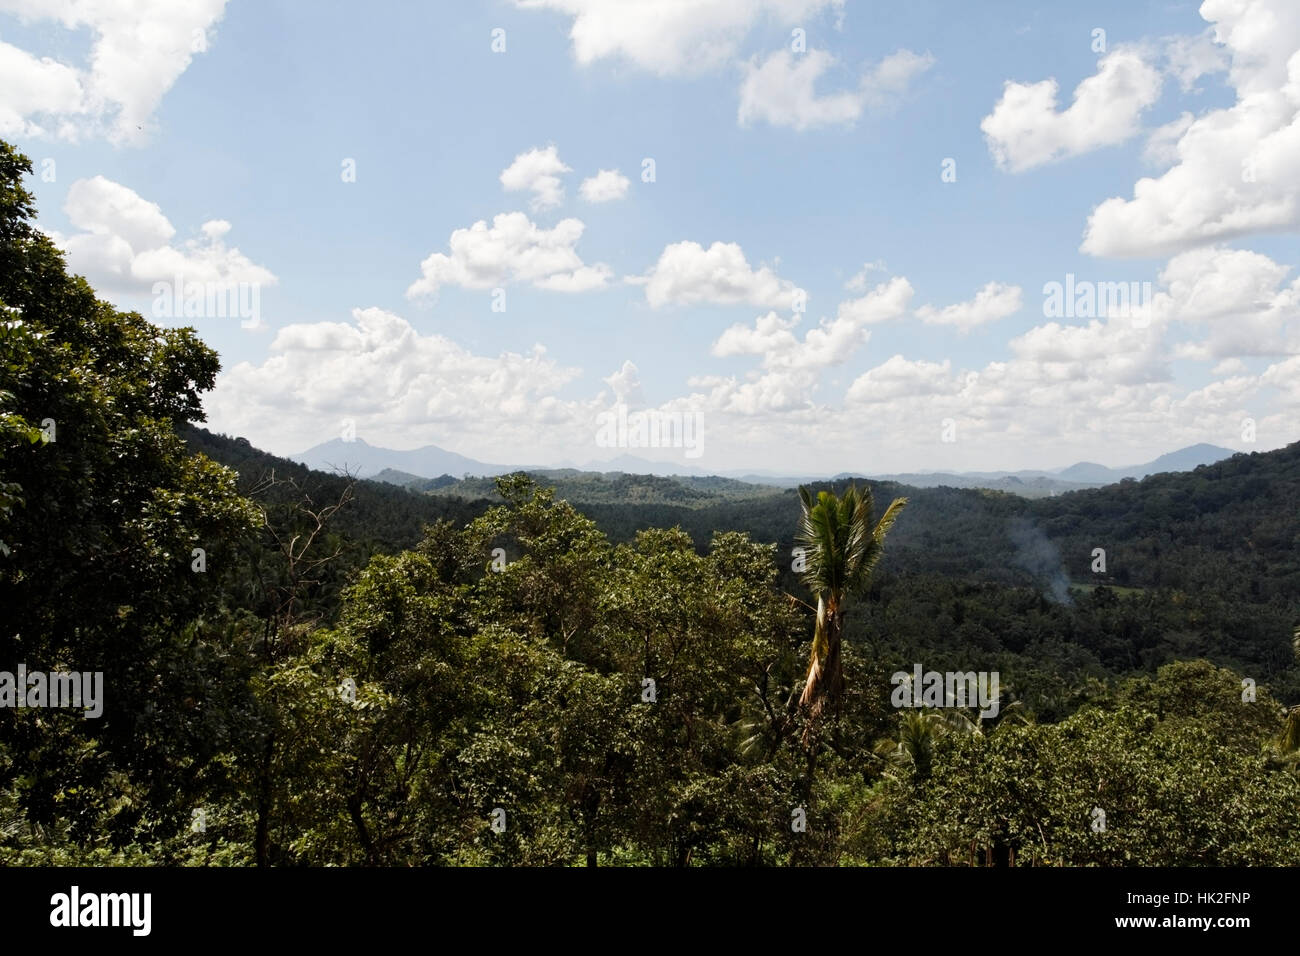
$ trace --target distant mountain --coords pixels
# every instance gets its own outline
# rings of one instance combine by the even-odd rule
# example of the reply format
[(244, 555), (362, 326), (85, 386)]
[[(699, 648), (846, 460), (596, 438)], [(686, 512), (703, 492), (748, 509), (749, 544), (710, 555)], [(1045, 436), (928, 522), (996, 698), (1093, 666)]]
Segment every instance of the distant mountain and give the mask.
[(1127, 475), (1120, 469), (1115, 469), (1093, 462), (1079, 462), (1057, 472), (1057, 477), (1064, 480), (1098, 485), (1116, 481)]
[[(1013, 472), (905, 473), (868, 476), (874, 480), (893, 481), (915, 487), (934, 487), (981, 488), (1005, 491), (1029, 497), (1047, 497), (1070, 491), (1090, 489), (1118, 482), (1126, 478), (1140, 479), (1153, 474), (1190, 471), (1202, 465), (1212, 464), (1230, 457), (1236, 453), (1229, 449), (1202, 443), (1165, 454), (1146, 464), (1115, 468), (1092, 462), (1080, 462), (1057, 471), (1025, 470)], [(837, 481), (856, 476), (849, 473), (841, 473), (832, 479)]]
[[(885, 562), (895, 572), (923, 572), (1010, 582), (1029, 572), (1046, 587), (1064, 577), (1074, 584), (1214, 589), (1226, 581), (1246, 581), (1247, 601), (1281, 599), (1279, 614), (1300, 614), (1300, 562), (1293, 544), (1300, 532), (1300, 444), (1269, 452), (1231, 455), (1192, 474), (1182, 470), (1153, 475), (1144, 480), (1053, 496), (984, 494), (972, 487), (924, 487), (872, 480), (878, 503), (900, 494), (912, 501), (891, 534)], [(681, 526), (701, 548), (719, 531), (748, 531), (757, 540), (792, 548), (799, 504), (792, 490), (760, 487), (719, 477), (596, 474), (565, 470), (536, 476), (594, 520), (616, 542), (630, 541), (643, 528)], [(411, 487), (365, 480), (356, 483), (354, 500), (339, 516), (339, 531), (371, 548), (407, 549), (420, 540), (423, 526), (445, 518), (462, 525), (499, 500), (490, 477), (455, 482), (431, 493), (413, 493)], [(239, 471), (241, 491), (262, 487), (268, 474), (293, 478), (319, 501), (336, 500), (347, 481), (259, 451), (246, 441), (187, 426), (182, 432), (189, 446)], [(1222, 450), (1195, 445), (1133, 470), (1143, 471), (1183, 464)], [(1099, 576), (1092, 566), (1094, 545), (1100, 540), (1113, 552), (1137, 555)], [(1008, 485), (1034, 485), (1033, 476), (1004, 475)], [(1276, 654), (1278, 649), (1253, 636), (1259, 646), (1251, 654)], [(1013, 519), (1027, 519), (1030, 526), (1012, 528)], [(1289, 654), (1292, 623), (1288, 624), (1285, 653)], [(1047, 536), (1053, 554), (1033, 528)]]
[(1170, 472), (1190, 471), (1202, 465), (1214, 464), (1232, 456), (1235, 452), (1229, 449), (1204, 443), (1200, 443), (1159, 456), (1154, 460), (1145, 464), (1116, 468), (1111, 468), (1091, 462), (1081, 462), (1056, 472), (1056, 477), (1070, 481), (1099, 484), (1116, 482), (1127, 478), (1141, 479), (1149, 475)]
[[(446, 518), (460, 524), (479, 516), (490, 504), (485, 501), (472, 502), (416, 493), (394, 484), (364, 479), (354, 483), (352, 500), (331, 523), (331, 527), (353, 542), (351, 547), (363, 552), (349, 560), (364, 562), (373, 547), (389, 553), (413, 547), (422, 539), (424, 526)], [(302, 492), (308, 493), (318, 505), (337, 502), (349, 482), (337, 473), (311, 470), (302, 463), (263, 452), (244, 439), (213, 433), (202, 427), (187, 425), (177, 430), (192, 452), (200, 452), (238, 472), (240, 493), (254, 494), (265, 503), (289, 504), (300, 500)], [(298, 488), (267, 486), (266, 481), (271, 477), (294, 480)]]
[[(1104, 481), (1093, 482), (1077, 480), (1067, 480), (1040, 473), (953, 474), (949, 473), (902, 473), (885, 475), (871, 476), (871, 480), (888, 481), (919, 488), (949, 487), (958, 488), (977, 488), (1009, 492), (1031, 498), (1048, 497), (1070, 491), (1089, 489), (1100, 486)], [(858, 476), (845, 474), (836, 476), (833, 480), (838, 481)]]
[(431, 445), (409, 450), (393, 450), (371, 445), (361, 438), (350, 441), (334, 439), (289, 457), (314, 469), (327, 472), (345, 471), (366, 478), (375, 476), (386, 469), (403, 472), (416, 477), (431, 478), (445, 474), (460, 476), (467, 474), (480, 476), (505, 474), (517, 469), (511, 466), (489, 464)]
[[(891, 481), (916, 487), (986, 488), (1037, 498), (1091, 488), (1158, 473), (1188, 471), (1229, 458), (1235, 453), (1227, 448), (1202, 443), (1167, 453), (1145, 464), (1114, 468), (1093, 462), (1080, 462), (1056, 471), (1033, 470), (947, 473), (941, 472), (882, 474), (864, 476), (879, 481)], [(292, 457), (314, 469), (336, 473), (344, 469), (363, 478), (373, 478), (421, 491), (441, 488), (465, 476), (490, 477), (520, 470), (538, 474), (563, 472), (566, 468), (512, 464), (506, 465), (485, 463), (432, 445), (404, 451), (373, 446), (359, 438), (352, 441), (331, 440)], [(658, 461), (625, 454), (607, 460), (589, 462), (572, 474), (620, 474), (686, 478), (716, 475), (752, 484), (787, 488), (826, 479), (811, 475), (779, 475), (771, 472), (739, 471), (708, 472), (688, 462)], [(832, 477), (837, 481), (862, 475), (845, 472)]]
[(386, 468), (373, 476), (370, 480), (392, 484), (418, 491), (423, 491), (440, 488), (455, 484), (460, 480), (454, 476), (447, 474), (432, 479), (426, 478), (389, 468)]
[(1146, 465), (1129, 469), (1129, 476), (1139, 478), (1152, 474), (1176, 471), (1190, 471), (1202, 465), (1213, 464), (1230, 457), (1237, 453), (1229, 449), (1204, 443), (1200, 443), (1161, 456)]

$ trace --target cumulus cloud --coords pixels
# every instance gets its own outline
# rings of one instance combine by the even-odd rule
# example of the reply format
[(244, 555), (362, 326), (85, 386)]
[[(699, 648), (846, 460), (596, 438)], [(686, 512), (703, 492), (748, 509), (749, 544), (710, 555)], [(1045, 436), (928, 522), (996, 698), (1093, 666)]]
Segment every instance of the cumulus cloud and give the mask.
[(928, 324), (953, 326), (964, 333), (981, 325), (1007, 317), (1020, 310), (1022, 303), (1022, 289), (1017, 286), (990, 281), (978, 291), (973, 299), (937, 309), (927, 304), (915, 310), (917, 317)]
[(887, 282), (879, 284), (872, 290), (861, 297), (844, 302), (839, 305), (834, 325), (840, 325), (846, 328), (859, 328), (897, 318), (902, 315), (913, 295), (913, 289), (908, 280), (902, 277), (895, 277)]
[(629, 360), (625, 360), (620, 369), (602, 380), (613, 390), (615, 402), (627, 404), (634, 407), (644, 403), (644, 396), (637, 366)]
[(824, 319), (800, 338), (793, 331), (799, 322), (797, 318), (785, 319), (773, 312), (756, 319), (752, 326), (737, 324), (725, 330), (712, 346), (711, 353), (719, 357), (742, 355), (760, 355), (762, 371), (743, 382), (733, 377), (717, 377), (695, 380), (711, 389), (706, 400), (710, 408), (729, 414), (747, 416), (805, 411), (813, 407), (814, 397), (825, 369), (845, 363), (870, 339), (869, 326), (904, 315), (913, 290), (905, 278), (895, 277), (858, 299), (842, 303), (834, 320)]
[(1172, 253), (1258, 231), (1295, 229), (1300, 223), (1300, 6), (1289, 0), (1208, 0), (1199, 8), (1203, 17), (1215, 24), (1216, 36), (1232, 59), (1227, 78), (1237, 93), (1234, 106), (1206, 111), (1189, 124), (1165, 155), (1173, 155), (1177, 162), (1159, 177), (1139, 179), (1130, 198), (1112, 197), (1099, 204), (1090, 215), (1081, 250), (1097, 256), (1148, 256)]
[(500, 175), (500, 182), (507, 191), (528, 190), (534, 194), (530, 204), (534, 211), (557, 207), (562, 203), (565, 194), (559, 176), (572, 170), (559, 159), (557, 149), (554, 145), (541, 149), (535, 148), (519, 154), (510, 165)]
[(1154, 167), (1166, 168), (1178, 161), (1178, 144), (1195, 119), (1191, 112), (1184, 112), (1176, 119), (1153, 130), (1148, 137), (1142, 153), (1143, 160)]
[(128, 187), (100, 176), (75, 181), (69, 188), (63, 211), (77, 231), (68, 236), (53, 231), (50, 236), (65, 252), (72, 269), (85, 275), (92, 285), (113, 292), (142, 292), (158, 281), (198, 282), (232, 286), (239, 283), (269, 285), (277, 282), (275, 275), (223, 241), (232, 224), (224, 220), (212, 220), (202, 224), (200, 236), (175, 244), (176, 230), (157, 204), (147, 200)]
[(711, 354), (721, 357), (747, 354), (763, 356), (763, 366), (769, 368), (819, 369), (844, 362), (869, 336), (869, 326), (903, 316), (913, 293), (910, 283), (902, 276), (879, 285), (862, 297), (841, 304), (834, 320), (823, 319), (818, 326), (808, 330), (801, 341), (792, 331), (798, 324), (798, 318), (784, 319), (774, 311), (756, 319), (752, 326), (732, 325), (712, 345)]
[(876, 404), (901, 398), (932, 397), (938, 394), (952, 394), (961, 390), (961, 382), (951, 374), (951, 361), (946, 359), (940, 363), (907, 360), (901, 355), (894, 355), (889, 360), (858, 377), (850, 386), (846, 394), (846, 401), (855, 404)]
[(645, 276), (627, 278), (629, 282), (644, 285), (647, 302), (653, 307), (702, 303), (725, 305), (746, 304), (772, 308), (792, 309), (796, 292), (801, 292), (790, 280), (780, 278), (768, 267), (751, 268), (739, 244), (715, 241), (707, 250), (694, 241), (683, 241), (666, 246), (657, 262)]
[(836, 65), (836, 58), (821, 49), (795, 55), (789, 50), (777, 51), (761, 61), (755, 56), (746, 66), (740, 92), (738, 119), (742, 126), (760, 121), (801, 130), (822, 126), (853, 123), (868, 108), (879, 110), (887, 109), (906, 91), (913, 79), (933, 65), (933, 57), (903, 49), (889, 56), (864, 74), (855, 88), (835, 93), (819, 94), (816, 87), (825, 73)]
[(1168, 38), (1165, 45), (1166, 71), (1178, 79), (1182, 91), (1188, 92), (1193, 90), (1197, 81), (1204, 76), (1225, 71), (1228, 67), (1228, 59), (1222, 46), (1216, 43), (1211, 31), (1194, 36), (1179, 36)]
[(195, 0), (185, 3), (163, 0), (0, 0), (0, 12), (14, 14), (24, 21), (56, 20), (69, 31), (88, 30), (92, 37), (88, 62), (81, 65), (36, 57), (8, 43), (0, 42), (0, 87), (6, 92), (0, 107), (0, 136), (50, 136), (68, 140), (104, 136), (115, 142), (143, 141), (161, 100), (197, 54), (207, 51), (211, 29), (223, 14), (226, 0)]
[(844, 286), (848, 291), (861, 292), (865, 291), (867, 287), (869, 274), (878, 271), (885, 271), (887, 266), (883, 259), (864, 264), (861, 269), (845, 282)]
[(883, 59), (864, 75), (860, 89), (866, 107), (879, 110), (892, 106), (910, 87), (914, 79), (931, 68), (936, 61), (930, 53), (919, 53), (903, 48)]
[(1209, 330), (1204, 340), (1182, 342), (1175, 352), (1180, 358), (1213, 359), (1246, 356), (1275, 356), (1300, 352), (1300, 278), (1284, 285), (1291, 268), (1253, 251), (1211, 247), (1191, 250), (1171, 259), (1159, 277), (1166, 290), (1157, 296), (1153, 307), (1174, 321)]
[(774, 312), (770, 312), (757, 318), (752, 326), (736, 324), (726, 329), (711, 347), (711, 354), (718, 357), (773, 354), (793, 348), (798, 342), (791, 330), (799, 323), (797, 316), (786, 319)]
[(816, 90), (817, 81), (836, 61), (832, 55), (822, 50), (812, 50), (800, 55), (793, 55), (788, 49), (773, 53), (760, 64), (756, 58), (748, 64), (741, 87), (738, 120), (743, 126), (762, 120), (776, 126), (787, 126), (798, 130), (833, 124), (851, 123), (861, 115), (863, 107), (862, 99), (853, 90), (819, 96)]
[(1086, 325), (1068, 325), (1052, 322), (1033, 328), (1010, 341), (1011, 352), (1026, 363), (1037, 366), (1037, 375), (1088, 383), (1094, 386), (1104, 384), (1141, 385), (1169, 379), (1168, 359), (1163, 344), (1161, 326), (1155, 323), (1143, 325), (1124, 319), (1111, 318), (1104, 320), (1093, 319)]
[(584, 265), (575, 248), (585, 228), (579, 219), (565, 218), (549, 231), (531, 222), (523, 212), (495, 215), (491, 226), (481, 219), (470, 227), (455, 230), (449, 238), (449, 253), (435, 252), (421, 262), (421, 276), (407, 290), (407, 297), (435, 295), (442, 286), (451, 285), (480, 289), (497, 287), (510, 282), (529, 282), (539, 288), (568, 292), (581, 292), (605, 286), (613, 273), (605, 264)]
[(1097, 73), (1081, 82), (1075, 89), (1071, 105), (1066, 110), (1058, 110), (1058, 84), (1054, 78), (1028, 84), (1008, 81), (995, 108), (979, 125), (1000, 168), (1014, 173), (1125, 141), (1139, 132), (1141, 114), (1159, 98), (1162, 82), (1160, 71), (1146, 62), (1140, 50), (1120, 47), (1100, 59)]
[(358, 433), (373, 441), (408, 446), (415, 435), (422, 441), (447, 440), (452, 448), (486, 437), (504, 443), (535, 440), (540, 425), (560, 425), (577, 417), (576, 406), (558, 400), (554, 394), (580, 374), (578, 369), (558, 366), (538, 344), (528, 353), (474, 354), (442, 335), (421, 333), (402, 317), (378, 308), (353, 309), (352, 321), (297, 324), (281, 328), (271, 344), (269, 356), (259, 364), (243, 362), (222, 373), (206, 404), (213, 427), (252, 438), (270, 433), (301, 448), (337, 435), (340, 420), (353, 419)]
[[(33, 137), (52, 134), (72, 138), (76, 130), (73, 118), (84, 114), (88, 110), (86, 94), (77, 70), (48, 58), (37, 58), (10, 44), (0, 41), (0, 85), (6, 92), (0, 104), (0, 135), (11, 137)], [(54, 130), (47, 129), (36, 120), (40, 117), (55, 124)]]
[(740, 43), (755, 25), (764, 20), (784, 26), (795, 26), (826, 9), (843, 9), (843, 0), (751, 0), (741, 3), (734, 0), (622, 0), (514, 0), (519, 8), (552, 10), (573, 18), (570, 34), (574, 59), (583, 67), (605, 58), (621, 59), (656, 74), (695, 73), (720, 67), (734, 60)]
[(602, 203), (621, 199), (625, 197), (631, 182), (617, 170), (601, 170), (595, 175), (584, 180), (580, 187), (580, 193), (585, 200), (592, 203)]

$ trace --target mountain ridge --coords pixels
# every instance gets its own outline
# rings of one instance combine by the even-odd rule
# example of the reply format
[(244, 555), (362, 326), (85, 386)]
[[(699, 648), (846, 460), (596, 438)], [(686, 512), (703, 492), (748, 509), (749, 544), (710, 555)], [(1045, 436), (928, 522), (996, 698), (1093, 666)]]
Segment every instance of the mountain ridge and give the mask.
[(437, 481), (445, 478), (492, 477), (517, 471), (536, 473), (571, 471), (590, 474), (638, 474), (662, 477), (721, 477), (758, 485), (789, 487), (820, 480), (859, 477), (923, 487), (944, 486), (1003, 490), (1034, 498), (1097, 487), (1131, 478), (1137, 479), (1168, 471), (1187, 471), (1231, 457), (1236, 451), (1201, 442), (1163, 454), (1148, 462), (1116, 468), (1085, 460), (1060, 469), (1023, 469), (1015, 471), (971, 472), (910, 472), (875, 474), (842, 471), (832, 476), (770, 474), (752, 469), (734, 469), (710, 473), (696, 466), (654, 461), (626, 453), (604, 462), (590, 461), (579, 467), (494, 464), (480, 461), (432, 444), (402, 451), (369, 444), (360, 437), (348, 441), (338, 437), (287, 457), (320, 471), (344, 472), (400, 485)]

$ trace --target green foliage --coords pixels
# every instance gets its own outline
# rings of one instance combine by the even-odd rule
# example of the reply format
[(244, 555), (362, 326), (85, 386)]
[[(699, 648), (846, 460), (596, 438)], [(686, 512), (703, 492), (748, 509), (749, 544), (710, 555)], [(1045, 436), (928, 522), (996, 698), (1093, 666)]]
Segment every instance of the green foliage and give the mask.
[[(1298, 658), (1300, 445), (1174, 475), (1043, 500), (945, 488), (909, 490), (874, 521), (873, 495), (903, 491), (891, 483), (781, 491), (720, 479), (560, 473), (432, 483), (439, 495), (317, 472), (197, 427), (218, 359), (189, 329), (162, 329), (100, 301), (35, 226), (26, 159), (0, 142), (0, 604), (6, 611), (0, 666), (104, 672), (107, 704), (101, 720), (60, 709), (0, 710), (0, 863), (122, 865), (1298, 865), (1300, 706)], [(998, 670), (1000, 714), (893, 709), (888, 676), (922, 661), (929, 670)], [(805, 658), (844, 677), (833, 709), (799, 707)], [(1015, 527), (1037, 529), (1061, 551), (1061, 570), (1018, 563)], [(1048, 598), (1045, 574), (1078, 581), (1068, 602)], [(1110, 571), (1092, 575), (1092, 548), (1108, 549)], [(803, 576), (790, 566), (795, 544), (808, 548)]]
[[(28, 161), (0, 142), (0, 299), (6, 315), (0, 329), (0, 492), (0, 604), (6, 611), (0, 656), (7, 671), (20, 662), (35, 670), (103, 671), (106, 701), (103, 717), (89, 721), (70, 711), (12, 710), (0, 719), (0, 785), (14, 788), (29, 820), (82, 840), (110, 834), (114, 841), (166, 835), (180, 826), (175, 812), (155, 813), (152, 808), (194, 790), (200, 775), (205, 689), (214, 678), (210, 650), (195, 641), (192, 624), (215, 607), (232, 542), (251, 529), (255, 513), (235, 491), (235, 475), (205, 458), (189, 456), (174, 430), (179, 423), (203, 418), (199, 394), (213, 385), (218, 359), (189, 329), (162, 329), (98, 300), (82, 278), (67, 275), (61, 253), (31, 222), (35, 211), (20, 176), (31, 171)], [(201, 574), (191, 570), (194, 548), (205, 549), (210, 570)]]
[[(928, 776), (897, 777), (881, 814), (882, 826), (893, 835), (892, 861), (906, 864), (993, 862), (1068, 866), (1296, 865), (1300, 858), (1292, 824), (1300, 789), (1296, 777), (1271, 767), (1255, 728), (1280, 729), (1279, 710), (1269, 702), (1243, 703), (1234, 674), (1196, 663), (1166, 667), (1140, 691), (1160, 700), (1177, 702), (1161, 716), (1140, 706), (1131, 689), (1103, 707), (1088, 707), (1057, 725), (1004, 725), (990, 735), (938, 735)], [(1227, 706), (1215, 710), (1215, 696), (1206, 701), (1199, 694), (1208, 688)], [(1095, 807), (1104, 813), (1104, 827), (1096, 827)], [(1235, 703), (1226, 699), (1236, 685)]]

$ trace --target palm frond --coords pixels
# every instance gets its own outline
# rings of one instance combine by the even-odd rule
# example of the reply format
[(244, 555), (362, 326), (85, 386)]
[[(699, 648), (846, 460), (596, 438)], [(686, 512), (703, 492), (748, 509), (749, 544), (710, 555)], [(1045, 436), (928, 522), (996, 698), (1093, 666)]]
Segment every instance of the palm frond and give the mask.
[(1280, 748), (1283, 754), (1288, 754), (1300, 752), (1300, 704), (1291, 708), (1288, 712), (1280, 742)]

